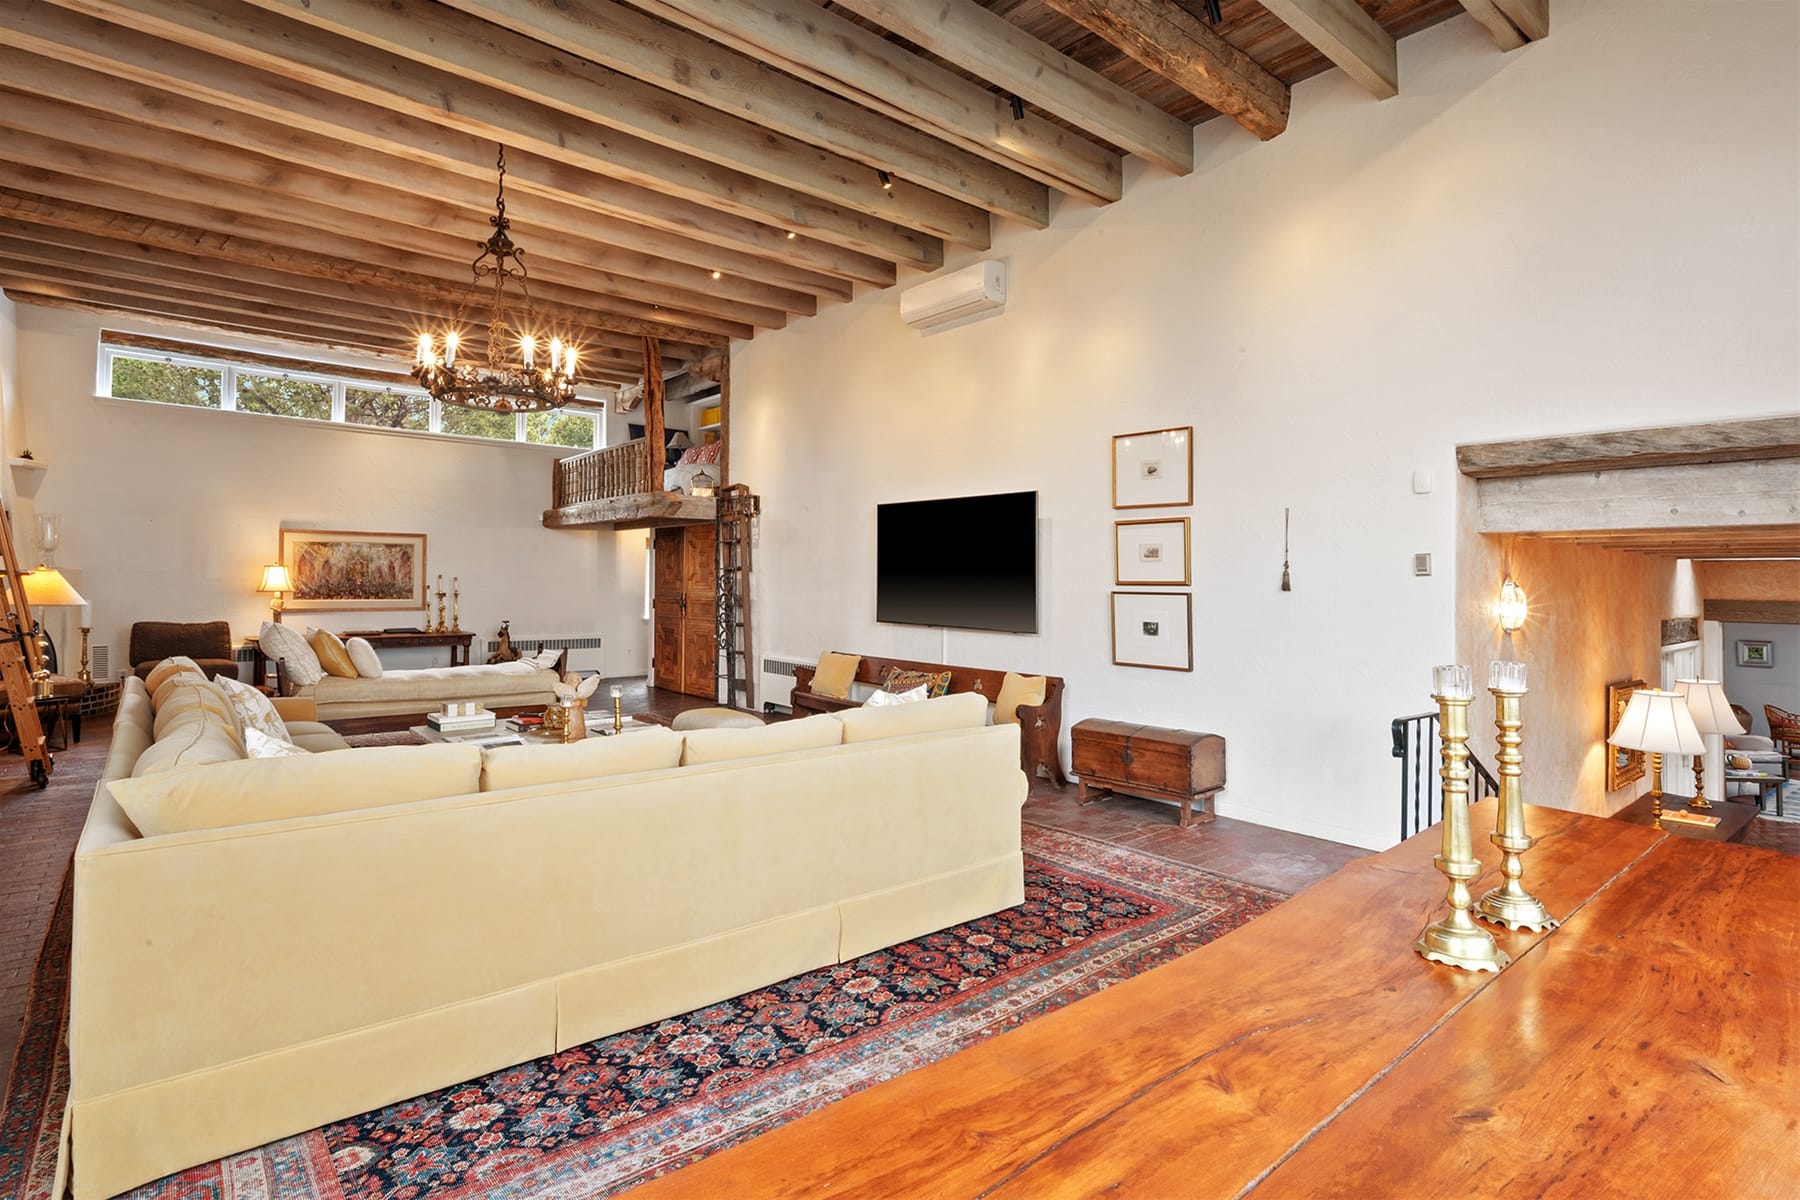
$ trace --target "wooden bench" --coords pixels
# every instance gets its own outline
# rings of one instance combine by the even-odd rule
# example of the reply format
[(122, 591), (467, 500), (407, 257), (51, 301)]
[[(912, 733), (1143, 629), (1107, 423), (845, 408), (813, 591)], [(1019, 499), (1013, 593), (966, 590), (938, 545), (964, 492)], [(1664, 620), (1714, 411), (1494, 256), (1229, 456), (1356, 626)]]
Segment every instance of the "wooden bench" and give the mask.
[[(1041, 705), (1021, 705), (1017, 710), (1021, 732), (1021, 766), (1029, 778), (1036, 778), (1040, 769), (1060, 788), (1068, 783), (1058, 755), (1062, 711), (1063, 679), (1045, 675), (1045, 700)], [(1006, 671), (907, 660), (862, 656), (854, 680), (878, 689), (891, 669), (937, 673), (951, 671), (950, 693), (976, 692), (992, 701), (998, 697)], [(862, 701), (821, 696), (810, 691), (815, 667), (797, 666), (790, 704), (796, 716), (809, 712), (828, 712), (859, 707)]]

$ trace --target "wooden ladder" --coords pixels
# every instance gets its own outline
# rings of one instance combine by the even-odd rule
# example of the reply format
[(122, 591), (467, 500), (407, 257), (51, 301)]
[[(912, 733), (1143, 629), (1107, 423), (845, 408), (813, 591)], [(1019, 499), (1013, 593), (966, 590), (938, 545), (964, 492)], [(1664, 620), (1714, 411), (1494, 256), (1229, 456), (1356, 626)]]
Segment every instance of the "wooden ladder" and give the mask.
[(36, 704), (32, 674), (43, 668), (39, 641), (21, 579), (24, 568), (17, 554), (11, 531), (10, 515), (0, 511), (0, 559), (8, 626), (0, 630), (0, 679), (21, 751), (28, 764), (31, 779), (40, 789), (47, 786), (53, 766)]
[(752, 522), (760, 512), (760, 500), (743, 484), (730, 484), (718, 488), (715, 524), (717, 636), (724, 703), (752, 711), (755, 705), (751, 621)]

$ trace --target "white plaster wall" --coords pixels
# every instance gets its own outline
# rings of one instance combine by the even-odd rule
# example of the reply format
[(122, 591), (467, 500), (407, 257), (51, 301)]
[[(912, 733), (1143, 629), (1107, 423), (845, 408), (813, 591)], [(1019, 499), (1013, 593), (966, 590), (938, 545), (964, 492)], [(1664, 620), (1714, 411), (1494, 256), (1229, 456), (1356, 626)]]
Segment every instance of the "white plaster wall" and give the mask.
[[(20, 391), (33, 451), (48, 465), (34, 497), (22, 497), (13, 514), (21, 554), (29, 554), (33, 512), (54, 510), (64, 517), (58, 562), (90, 603), (94, 642), (111, 644), (115, 668), (125, 668), (129, 624), (139, 619), (229, 619), (235, 638), (253, 635), (268, 614), (267, 597), (254, 591), (262, 564), (276, 559), (279, 528), (352, 529), (426, 533), (428, 573), (460, 578), (462, 626), (488, 638), (505, 618), (521, 636), (602, 635), (609, 673), (645, 672), (649, 649), (641, 598), (642, 535), (546, 530), (539, 521), (550, 500), (551, 465), (566, 449), (367, 431), (300, 420), (143, 404), (95, 397), (98, 332), (104, 326), (170, 333), (146, 323), (20, 304), (16, 310)], [(288, 621), (336, 629), (424, 625), (431, 613), (411, 611), (288, 614)], [(74, 614), (56, 613), (51, 627), (70, 671), (75, 663)], [(393, 665), (417, 665), (426, 652), (392, 652)]]
[[(1129, 162), (1126, 199), (1105, 209), (1061, 202), (1047, 231), (1001, 227), (990, 255), (1009, 263), (1011, 300), (1003, 316), (923, 339), (898, 321), (898, 291), (874, 292), (735, 352), (733, 473), (764, 496), (756, 588), (760, 652), (809, 660), (827, 647), (1059, 673), (1067, 678), (1067, 724), (1091, 714), (1215, 731), (1228, 738), (1229, 782), (1221, 813), (1374, 847), (1393, 841), (1396, 779), (1386, 723), (1427, 706), (1429, 667), (1455, 652), (1456, 443), (1793, 411), (1800, 389), (1796, 67), (1800, 10), (1788, 3), (1676, 3), (1558, 0), (1548, 41), (1505, 55), (1465, 16), (1401, 42), (1402, 95), (1378, 104), (1336, 71), (1296, 87), (1291, 129), (1266, 145), (1221, 119), (1197, 130), (1197, 170), (1180, 179)], [(882, 501), (1016, 489), (1041, 492), (1041, 634), (1027, 637), (911, 629), (873, 621), (874, 508)], [(1194, 517), (1194, 673), (1176, 674), (1111, 666), (1108, 627), (1112, 520), (1155, 513), (1110, 509), (1110, 435), (1191, 423), (1197, 435)], [(1282, 507), (1293, 507), (1293, 592), (1279, 593)], [(1435, 491), (1415, 496), (1408, 484), (1418, 467), (1435, 473)], [(1415, 551), (1437, 556), (1433, 578), (1410, 576)]]

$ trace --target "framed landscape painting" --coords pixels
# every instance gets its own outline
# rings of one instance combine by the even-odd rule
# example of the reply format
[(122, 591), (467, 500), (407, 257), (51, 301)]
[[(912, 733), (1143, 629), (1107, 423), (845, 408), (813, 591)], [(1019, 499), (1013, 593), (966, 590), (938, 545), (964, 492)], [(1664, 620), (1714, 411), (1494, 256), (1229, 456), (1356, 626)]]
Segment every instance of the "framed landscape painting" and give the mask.
[(426, 608), (426, 534), (284, 529), (280, 532), (279, 559), (289, 570), (295, 588), (285, 603), (288, 611), (406, 610)]
[(1772, 641), (1762, 640), (1736, 640), (1737, 666), (1744, 667), (1773, 668), (1774, 664), (1774, 647)]
[[(1643, 751), (1613, 746), (1609, 741), (1607, 745), (1606, 790), (1610, 792), (1623, 787), (1641, 778), (1645, 771), (1645, 755)], [(1617, 727), (1632, 693), (1647, 686), (1644, 680), (1632, 679), (1607, 684), (1607, 734), (1609, 738)]]

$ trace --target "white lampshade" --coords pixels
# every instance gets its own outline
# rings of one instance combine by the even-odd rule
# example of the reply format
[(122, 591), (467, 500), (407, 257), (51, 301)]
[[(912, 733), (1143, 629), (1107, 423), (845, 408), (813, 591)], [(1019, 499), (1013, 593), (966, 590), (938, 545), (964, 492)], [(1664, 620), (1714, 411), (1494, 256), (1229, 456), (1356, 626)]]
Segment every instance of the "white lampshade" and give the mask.
[(1682, 679), (1675, 682), (1675, 691), (1683, 696), (1697, 729), (1703, 734), (1717, 734), (1734, 735), (1746, 732), (1730, 705), (1720, 682), (1714, 680)]
[(26, 598), (30, 604), (39, 607), (66, 606), (84, 606), (87, 602), (57, 568), (40, 566), (34, 570), (23, 574), (20, 578)]
[(1704, 754), (1704, 746), (1698, 729), (1683, 698), (1676, 692), (1642, 688), (1632, 694), (1626, 708), (1608, 741), (1618, 747), (1665, 754)]
[(277, 563), (265, 565), (260, 583), (257, 590), (261, 592), (282, 592), (294, 590), (288, 567), (283, 564)]

